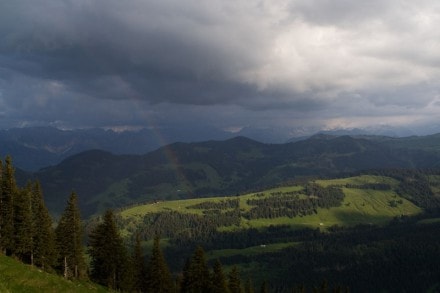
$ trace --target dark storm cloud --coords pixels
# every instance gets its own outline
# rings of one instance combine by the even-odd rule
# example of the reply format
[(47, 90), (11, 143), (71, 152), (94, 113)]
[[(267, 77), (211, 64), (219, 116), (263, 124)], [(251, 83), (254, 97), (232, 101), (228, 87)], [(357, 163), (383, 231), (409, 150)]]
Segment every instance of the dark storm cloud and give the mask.
[[(5, 125), (7, 120), (62, 123), (83, 126), (91, 125), (142, 124), (146, 119), (182, 121), (166, 113), (196, 116), (226, 127), (225, 119), (233, 126), (263, 123), (310, 124), (356, 126), (373, 122), (373, 116), (396, 124), (401, 117), (435, 116), (438, 111), (440, 65), (440, 6), (434, 1), (366, 1), (362, 2), (343, 0), (252, 1), (138, 0), (121, 1), (111, 0), (8, 0), (0, 2), (0, 114)], [(196, 104), (198, 111), (189, 110)], [(407, 124), (410, 118), (399, 121)]]
[[(70, 2), (66, 1), (37, 1), (32, 11), (27, 11), (26, 2), (18, 1), (21, 5), (11, 6), (8, 12), (17, 15), (22, 22), (11, 20), (2, 26), (5, 40), (0, 47), (4, 58), (3, 66), (15, 71), (35, 77), (61, 81), (69, 88), (96, 98), (121, 99), (136, 97), (155, 102), (166, 101), (180, 103), (210, 104), (221, 103), (239, 99), (255, 93), (252, 86), (236, 80), (234, 74), (245, 67), (250, 58), (224, 48), (233, 45), (224, 33), (210, 36), (200, 27), (212, 25), (210, 20), (202, 15), (194, 15), (191, 6), (198, 7), (198, 3), (190, 3), (188, 7), (174, 3), (177, 7), (167, 10), (172, 3), (161, 5), (153, 1), (130, 1), (131, 6), (126, 7), (115, 1)], [(183, 9), (183, 14), (179, 14), (179, 8)]]

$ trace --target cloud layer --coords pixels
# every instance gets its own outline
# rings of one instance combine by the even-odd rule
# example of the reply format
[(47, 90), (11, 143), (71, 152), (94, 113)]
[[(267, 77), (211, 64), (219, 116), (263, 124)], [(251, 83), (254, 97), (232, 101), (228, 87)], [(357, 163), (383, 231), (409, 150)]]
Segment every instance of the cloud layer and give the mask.
[(30, 124), (51, 124), (72, 127), (129, 125), (140, 126), (150, 123), (209, 123), (223, 128), (266, 125), (292, 127), (315, 125), (321, 127), (356, 127), (375, 124), (405, 125), (419, 121), (438, 122), (440, 110), (440, 4), (435, 1), (374, 0), (365, 2), (342, 0), (253, 1), (135, 0), (18, 0), (0, 2), (0, 109), (1, 127)]

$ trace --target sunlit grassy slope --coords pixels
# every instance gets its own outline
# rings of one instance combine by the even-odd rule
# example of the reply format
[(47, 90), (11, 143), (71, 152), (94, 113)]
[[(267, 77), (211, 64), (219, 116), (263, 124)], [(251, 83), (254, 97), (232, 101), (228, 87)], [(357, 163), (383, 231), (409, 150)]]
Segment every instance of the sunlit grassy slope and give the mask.
[[(317, 180), (316, 183), (325, 186), (334, 185), (342, 187), (345, 197), (341, 206), (328, 209), (318, 209), (317, 214), (292, 218), (284, 217), (272, 219), (260, 219), (250, 220), (242, 219), (240, 228), (258, 227), (266, 227), (272, 225), (277, 225), (286, 224), (296, 228), (305, 227), (317, 227), (326, 228), (334, 225), (349, 226), (359, 224), (383, 224), (389, 221), (396, 216), (407, 215), (414, 215), (420, 213), (421, 209), (409, 201), (401, 197), (394, 192), (393, 187), (397, 186), (397, 181), (388, 177), (365, 175), (354, 177), (331, 180)], [(176, 211), (182, 213), (186, 213), (203, 214), (203, 209), (191, 209), (190, 206), (207, 201), (218, 202), (225, 199), (224, 197), (216, 197), (214, 198), (204, 198), (184, 200), (166, 201), (132, 207), (121, 212), (122, 218), (130, 218), (132, 223), (142, 219), (145, 214), (167, 211)], [(380, 190), (353, 188), (344, 187), (348, 184), (355, 185), (370, 184), (372, 183), (380, 183), (389, 184), (392, 188), (389, 190)], [(258, 192), (263, 193), (267, 196), (274, 192), (300, 191), (304, 186), (288, 186)], [(247, 210), (250, 208), (246, 202), (247, 200), (256, 196), (256, 192), (248, 194), (231, 197), (240, 199), (240, 209)], [(394, 207), (389, 203), (392, 201), (399, 202)], [(237, 227), (224, 227), (220, 229), (237, 229)]]
[(17, 261), (6, 256), (0, 255), (0, 292), (5, 293), (20, 293), (18, 292), (30, 293), (34, 292), (37, 293), (46, 292), (50, 293), (67, 292), (75, 293), (104, 292), (108, 292), (107, 290), (97, 285), (87, 282), (75, 282), (67, 280), (59, 276), (47, 273), (35, 268)]

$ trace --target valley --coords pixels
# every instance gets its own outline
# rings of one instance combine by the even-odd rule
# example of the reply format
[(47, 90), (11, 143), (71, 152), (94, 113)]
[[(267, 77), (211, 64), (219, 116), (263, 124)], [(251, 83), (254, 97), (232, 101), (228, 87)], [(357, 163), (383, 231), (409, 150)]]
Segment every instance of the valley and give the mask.
[[(2, 180), (2, 199), (5, 219), (11, 219), (10, 241), (3, 235), (6, 256), (15, 256), (27, 263), (33, 259), (32, 244), (25, 246), (26, 237), (14, 237), (13, 231), (25, 235), (26, 229), (35, 229), (32, 218), (26, 218), (26, 201), (43, 199), (48, 209), (34, 210), (30, 213), (42, 213), (46, 232), (33, 235), (56, 235), (40, 241), (55, 241), (54, 248), (45, 259), (40, 257), (36, 266), (49, 266), (46, 270), (61, 274), (67, 265), (57, 250), (70, 254), (71, 236), (77, 235), (78, 270), (71, 263), (66, 278), (81, 280), (92, 267), (91, 280), (107, 287), (129, 291), (136, 286), (135, 278), (153, 287), (152, 278), (166, 277), (167, 290), (186, 291), (178, 286), (189, 286), (184, 278), (207, 278), (190, 276), (191, 266), (200, 266), (214, 270), (220, 266), (228, 277), (241, 280), (243, 288), (252, 284), (266, 288), (271, 292), (309, 291), (324, 286), (343, 292), (348, 288), (356, 292), (387, 291), (401, 291), (408, 288), (432, 291), (439, 287), (439, 271), (433, 268), (439, 259), (440, 203), (440, 151), (435, 147), (437, 136), (401, 139), (318, 135), (301, 141), (277, 145), (265, 144), (242, 137), (221, 141), (171, 144), (144, 155), (117, 155), (99, 150), (90, 150), (68, 157), (60, 163), (32, 173), (17, 169), (16, 180)], [(3, 178), (13, 178), (14, 172), (10, 158), (6, 157)], [(163, 265), (138, 276), (144, 265), (153, 266), (160, 261)], [(76, 233), (68, 233), (70, 223), (76, 223)], [(28, 224), (24, 225), (20, 217), (25, 217)], [(114, 273), (106, 272), (114, 266)], [(101, 262), (108, 264), (99, 268)], [(50, 224), (53, 218), (56, 226)]]
[(31, 292), (206, 293), (440, 293), (440, 3), (436, 1), (287, 1), (101, 0), (0, 0), (0, 293)]

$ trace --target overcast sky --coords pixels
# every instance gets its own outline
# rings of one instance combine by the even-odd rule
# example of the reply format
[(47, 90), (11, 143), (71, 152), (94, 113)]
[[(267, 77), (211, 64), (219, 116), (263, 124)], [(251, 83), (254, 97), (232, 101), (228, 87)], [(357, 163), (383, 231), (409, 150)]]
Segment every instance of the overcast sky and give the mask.
[(321, 128), (326, 129), (384, 125), (403, 126), (428, 123), (440, 124), (440, 1), (373, 0), (365, 1), (341, 0), (196, 0), (1, 0), (0, 5), (0, 129), (16, 126), (51, 125), (66, 128), (99, 127), (149, 127), (205, 125), (235, 131), (245, 127)]

